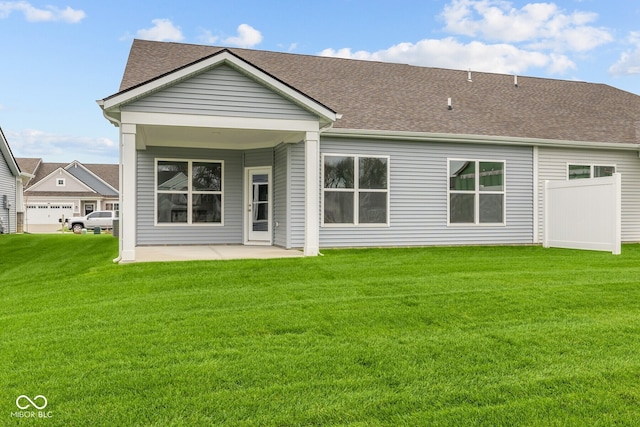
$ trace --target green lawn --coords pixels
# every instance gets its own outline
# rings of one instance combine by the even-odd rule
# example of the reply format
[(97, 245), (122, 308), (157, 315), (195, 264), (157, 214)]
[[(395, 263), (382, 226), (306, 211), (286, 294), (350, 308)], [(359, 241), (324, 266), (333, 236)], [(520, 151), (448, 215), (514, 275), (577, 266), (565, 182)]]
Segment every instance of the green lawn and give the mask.
[[(77, 426), (202, 426), (213, 425), (250, 426), (325, 425), (452, 426), (583, 426), (638, 425), (640, 418), (640, 245), (624, 245), (622, 255), (529, 247), (452, 247), (444, 248), (324, 251), (324, 257), (274, 260), (221, 261), (117, 265), (110, 262), (117, 254), (117, 240), (110, 235), (0, 235), (0, 425)], [(44, 395), (49, 405), (41, 412), (51, 418), (17, 418), (16, 398)]]

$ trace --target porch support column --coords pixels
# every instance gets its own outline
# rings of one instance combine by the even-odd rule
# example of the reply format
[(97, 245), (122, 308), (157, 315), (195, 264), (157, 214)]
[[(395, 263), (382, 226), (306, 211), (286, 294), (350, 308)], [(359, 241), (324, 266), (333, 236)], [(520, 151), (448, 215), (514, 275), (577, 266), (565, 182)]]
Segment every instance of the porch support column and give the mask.
[(120, 225), (120, 233), (119, 237), (120, 247), (120, 262), (135, 261), (136, 221), (136, 125), (129, 123), (122, 123), (121, 128), (120, 165), (120, 213), (119, 217)]
[(304, 256), (317, 256), (319, 252), (319, 213), (320, 205), (319, 201), (320, 183), (320, 177), (319, 170), (320, 166), (319, 153), (319, 132), (307, 132), (305, 142), (305, 233)]

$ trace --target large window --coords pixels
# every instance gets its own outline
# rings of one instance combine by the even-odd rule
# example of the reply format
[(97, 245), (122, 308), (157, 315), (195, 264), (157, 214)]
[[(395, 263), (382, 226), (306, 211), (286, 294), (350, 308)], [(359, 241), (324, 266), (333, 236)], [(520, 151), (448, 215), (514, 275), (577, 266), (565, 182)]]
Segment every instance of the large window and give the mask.
[(583, 179), (603, 177), (612, 176), (615, 171), (615, 166), (608, 165), (570, 164), (568, 166), (568, 180), (577, 179)]
[(388, 187), (389, 157), (325, 155), (323, 159), (323, 203), (324, 211), (323, 224), (361, 224), (370, 225), (378, 224), (388, 225), (388, 213), (389, 191)]
[(156, 162), (156, 224), (222, 224), (223, 200), (223, 162), (219, 161), (183, 160), (158, 160)]
[(448, 186), (449, 200), (449, 224), (504, 224), (505, 208), (505, 161), (453, 160), (449, 160)]

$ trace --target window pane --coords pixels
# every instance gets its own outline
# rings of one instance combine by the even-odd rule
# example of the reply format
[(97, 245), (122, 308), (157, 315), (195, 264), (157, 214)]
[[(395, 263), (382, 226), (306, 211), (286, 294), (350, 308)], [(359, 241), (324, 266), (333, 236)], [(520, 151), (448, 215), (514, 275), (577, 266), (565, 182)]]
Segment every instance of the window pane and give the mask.
[(354, 188), (354, 157), (325, 156), (324, 161), (324, 188)]
[(504, 203), (504, 195), (500, 194), (481, 194), (479, 202), (479, 223), (503, 223)]
[(164, 193), (162, 194), (158, 194), (157, 213), (158, 223), (187, 223), (187, 194), (168, 194)]
[(192, 223), (221, 223), (221, 194), (193, 194), (192, 213)]
[(589, 178), (591, 177), (590, 170), (590, 166), (588, 165), (569, 165), (569, 179), (576, 179)]
[(325, 191), (324, 196), (324, 223), (354, 223), (354, 193), (349, 191), (345, 192), (337, 192)]
[(188, 162), (166, 161), (159, 161), (157, 167), (157, 178), (158, 190), (173, 191), (180, 191), (187, 190), (188, 184)]
[(466, 194), (452, 193), (450, 196), (450, 223), (474, 223), (475, 209), (475, 194)]
[(371, 158), (361, 157), (359, 160), (359, 185), (360, 189), (387, 189), (387, 158)]
[(450, 161), (450, 170), (449, 185), (450, 190), (460, 190), (475, 191), (475, 161)]
[(359, 223), (387, 223), (387, 192), (359, 192)]
[(594, 166), (594, 177), (603, 177), (612, 176), (615, 171), (615, 167), (611, 166)]
[(479, 165), (480, 172), (479, 173), (479, 177), (480, 191), (503, 191), (504, 187), (503, 183), (504, 177), (504, 163), (500, 162), (480, 162)]
[(192, 168), (192, 190), (197, 191), (221, 191), (221, 178), (222, 174), (221, 163), (212, 163), (194, 162)]

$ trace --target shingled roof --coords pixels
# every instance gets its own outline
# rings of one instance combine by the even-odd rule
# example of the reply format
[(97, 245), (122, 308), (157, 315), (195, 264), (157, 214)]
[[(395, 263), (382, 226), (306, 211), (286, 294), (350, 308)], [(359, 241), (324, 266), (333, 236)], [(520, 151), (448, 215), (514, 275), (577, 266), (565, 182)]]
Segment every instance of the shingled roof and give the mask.
[[(41, 158), (15, 158), (18, 164), (22, 170), (35, 176), (28, 182), (24, 190), (27, 190), (45, 178), (58, 169), (65, 169), (74, 164), (70, 163), (43, 162)], [(108, 184), (116, 190), (119, 189), (119, 164), (90, 164), (82, 163), (83, 166), (99, 178)], [(60, 194), (58, 192), (52, 194)], [(87, 193), (89, 196), (91, 193)]]
[[(231, 48), (227, 50), (343, 116), (334, 125), (335, 129), (371, 130), (394, 132), (419, 132), (464, 135), (497, 136), (606, 143), (640, 144), (640, 96), (602, 84), (519, 76), (516, 87), (513, 75), (473, 72), (468, 82), (468, 71), (424, 67), (390, 63)], [(210, 46), (134, 40), (120, 87), (121, 93), (208, 57), (226, 48)], [(453, 109), (447, 109), (450, 97)]]

